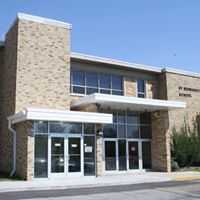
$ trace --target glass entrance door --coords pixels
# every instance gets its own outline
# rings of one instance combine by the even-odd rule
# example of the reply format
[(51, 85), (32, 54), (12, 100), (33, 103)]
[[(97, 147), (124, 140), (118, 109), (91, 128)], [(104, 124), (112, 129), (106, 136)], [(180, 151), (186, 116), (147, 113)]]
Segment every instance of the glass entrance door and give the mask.
[(81, 137), (69, 137), (68, 140), (68, 175), (80, 175), (78, 176), (82, 175), (83, 169), (83, 159), (82, 152), (83, 146)]
[(139, 155), (138, 142), (136, 141), (128, 141), (128, 154), (129, 170), (135, 169), (139, 169)]
[(68, 176), (82, 176), (83, 174), (83, 140), (81, 136), (71, 136), (73, 137), (67, 136), (51, 136), (50, 139), (50, 151), (49, 149), (50, 155), (49, 154), (50, 162), (49, 166), (50, 172), (50, 177), (60, 178), (62, 177), (64, 178)]
[(117, 169), (116, 154), (117, 150), (116, 149), (116, 141), (105, 141), (105, 148), (104, 146), (105, 152), (105, 170), (108, 171), (113, 171)]
[(51, 154), (50, 156), (51, 160), (50, 164), (51, 163), (50, 169), (51, 171), (51, 175), (58, 177), (66, 176), (65, 175), (66, 171), (66, 167), (65, 165), (66, 161), (65, 146), (65, 138), (63, 137), (51, 137)]

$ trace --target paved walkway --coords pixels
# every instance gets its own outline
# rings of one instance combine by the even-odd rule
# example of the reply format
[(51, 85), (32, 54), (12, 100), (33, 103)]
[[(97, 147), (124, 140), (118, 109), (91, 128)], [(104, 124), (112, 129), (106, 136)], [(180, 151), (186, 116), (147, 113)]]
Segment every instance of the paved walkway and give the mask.
[(37, 179), (30, 181), (20, 181), (4, 182), (0, 182), (0, 192), (18, 191), (41, 190), (63, 189), (76, 188), (96, 187), (103, 186), (126, 185), (144, 183), (158, 182), (162, 182), (176, 180), (185, 180), (200, 179), (200, 172), (174, 172), (170, 173), (150, 172), (147, 172), (143, 173), (136, 173), (116, 175), (107, 175), (100, 177), (86, 177), (76, 178), (51, 180), (45, 179)]

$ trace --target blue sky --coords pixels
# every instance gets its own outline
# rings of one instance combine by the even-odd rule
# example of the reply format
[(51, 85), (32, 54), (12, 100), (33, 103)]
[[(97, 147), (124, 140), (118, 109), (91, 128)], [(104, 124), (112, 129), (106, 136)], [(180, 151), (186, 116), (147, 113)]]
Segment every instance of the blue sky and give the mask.
[(106, 57), (142, 64), (164, 67), (171, 67), (198, 72), (200, 73), (200, 0), (1, 0), (0, 25), (0, 36), (6, 31), (9, 25), (14, 19), (18, 12), (22, 12), (68, 22), (72, 24), (71, 45), (71, 50), (76, 52)]

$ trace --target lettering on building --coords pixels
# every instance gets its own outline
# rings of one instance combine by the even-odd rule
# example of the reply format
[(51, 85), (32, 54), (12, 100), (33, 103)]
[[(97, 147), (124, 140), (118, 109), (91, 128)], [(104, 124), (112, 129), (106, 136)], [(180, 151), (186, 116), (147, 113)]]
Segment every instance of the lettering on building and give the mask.
[(200, 91), (200, 89), (187, 87), (179, 86), (179, 96), (184, 97), (192, 98), (192, 92), (199, 93)]

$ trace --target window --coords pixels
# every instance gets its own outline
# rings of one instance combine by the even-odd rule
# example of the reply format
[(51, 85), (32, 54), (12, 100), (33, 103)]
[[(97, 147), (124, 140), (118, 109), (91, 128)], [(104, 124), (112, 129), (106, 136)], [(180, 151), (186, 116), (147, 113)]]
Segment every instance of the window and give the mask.
[(100, 88), (108, 89), (112, 89), (111, 88), (110, 76), (106, 74), (100, 74), (99, 76), (100, 84)]
[(95, 124), (87, 123), (85, 123), (84, 126), (84, 134), (95, 135)]
[(75, 69), (72, 73), (72, 79), (73, 87), (72, 89), (74, 93), (84, 94), (85, 92), (85, 87), (84, 89), (85, 81), (85, 73), (81, 71), (76, 71)]
[(105, 109), (101, 109), (102, 114), (103, 113), (109, 113), (113, 114), (113, 123), (111, 124), (103, 124), (103, 133), (104, 138), (118, 138), (122, 139), (126, 138), (133, 139), (149, 139), (149, 141), (152, 137), (151, 122), (151, 113), (146, 112), (142, 113), (126, 110), (119, 110)]
[(85, 72), (76, 70), (72, 70), (71, 76), (71, 92), (73, 93), (82, 94), (86, 94), (88, 95), (94, 93), (112, 94), (115, 95), (122, 95), (124, 94), (123, 89), (123, 80), (122, 76), (117, 76), (108, 74), (92, 72)]
[(94, 93), (98, 93), (98, 74), (96, 73), (86, 73), (86, 94), (89, 94), (87, 95)]
[(82, 132), (82, 124), (80, 123), (75, 123), (59, 122), (50, 122), (50, 133), (70, 133), (81, 134)]
[(145, 80), (137, 80), (137, 96), (140, 98), (146, 98), (146, 84)]
[(46, 178), (48, 173), (48, 136), (46, 135), (36, 135), (35, 138), (35, 151), (34, 168), (34, 174), (35, 178)]
[(35, 125), (34, 123), (35, 129), (35, 133), (48, 133), (48, 122), (46, 121), (35, 121)]

